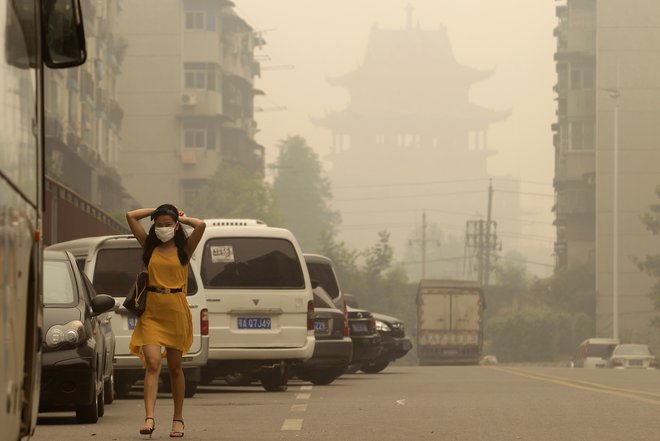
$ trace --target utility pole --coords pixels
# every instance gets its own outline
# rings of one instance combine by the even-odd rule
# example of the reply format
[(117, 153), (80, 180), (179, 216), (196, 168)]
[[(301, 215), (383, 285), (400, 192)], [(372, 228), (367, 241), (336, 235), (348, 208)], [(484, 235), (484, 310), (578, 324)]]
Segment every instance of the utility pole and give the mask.
[[(491, 234), (492, 212), (492, 206), (493, 194), (492, 179), (489, 184), (488, 195), (488, 207), (487, 211), (486, 232), (485, 255), (485, 268), (484, 281), (483, 285), (487, 286), (489, 282), (489, 278), (491, 270), (491, 251), (492, 247), (495, 243), (491, 244)], [(494, 239), (496, 240), (496, 236)]]
[(427, 239), (427, 227), (426, 214), (427, 213), (423, 212), (422, 217), (422, 227), (421, 240), (410, 240), (409, 243), (411, 245), (414, 243), (419, 243), (421, 248), (421, 279), (425, 279), (426, 275), (427, 249), (426, 242), (435, 242), (440, 247), (440, 242), (436, 240)]
[(492, 269), (493, 255), (500, 247), (496, 231), (497, 227), (497, 223), (492, 220), (492, 213), (493, 189), (491, 183), (488, 190), (488, 203), (487, 220), (467, 221), (466, 226), (466, 237), (465, 248), (475, 249), (477, 281), (484, 286), (488, 286), (490, 275)]

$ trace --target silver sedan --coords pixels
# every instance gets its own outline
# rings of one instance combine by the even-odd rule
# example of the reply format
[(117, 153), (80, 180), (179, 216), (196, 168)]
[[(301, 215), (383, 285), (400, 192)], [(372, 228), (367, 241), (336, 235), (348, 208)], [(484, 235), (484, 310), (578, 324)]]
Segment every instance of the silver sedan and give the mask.
[(651, 354), (648, 346), (644, 344), (619, 344), (614, 350), (608, 361), (608, 367), (622, 369), (626, 368), (649, 369), (656, 369), (658, 366), (658, 361), (655, 356)]

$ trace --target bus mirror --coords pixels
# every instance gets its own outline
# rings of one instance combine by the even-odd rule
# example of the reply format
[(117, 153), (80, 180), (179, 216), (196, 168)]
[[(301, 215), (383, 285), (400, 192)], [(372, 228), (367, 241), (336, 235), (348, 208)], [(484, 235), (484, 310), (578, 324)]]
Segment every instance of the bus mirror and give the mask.
[(87, 56), (82, 14), (79, 0), (42, 0), (42, 24), (44, 47), (43, 54), (44, 64), (53, 69), (79, 66), (85, 62)]

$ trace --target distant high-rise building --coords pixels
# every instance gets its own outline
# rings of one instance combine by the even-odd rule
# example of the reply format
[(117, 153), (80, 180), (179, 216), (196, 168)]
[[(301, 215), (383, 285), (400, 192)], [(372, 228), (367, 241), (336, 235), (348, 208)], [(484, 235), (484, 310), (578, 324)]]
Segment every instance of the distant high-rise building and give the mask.
[[(660, 239), (646, 230), (639, 217), (658, 201), (654, 190), (660, 182), (660, 126), (657, 119), (660, 112), (660, 45), (660, 3), (654, 0), (569, 0), (555, 9), (560, 22), (555, 31), (557, 39), (557, 122), (554, 126), (556, 213), (557, 238), (556, 247), (557, 267), (590, 269), (594, 270), (597, 295), (596, 324), (598, 336), (609, 336), (613, 334), (614, 286), (614, 268), (617, 267), (620, 335), (626, 338), (649, 332), (654, 307), (648, 295), (656, 281), (641, 272), (634, 261), (660, 251)], [(616, 234), (619, 252), (613, 260)], [(615, 163), (614, 145), (618, 146), (618, 159)], [(615, 211), (615, 191), (619, 193)]]
[[(510, 111), (495, 111), (473, 104), (468, 97), (471, 85), (487, 80), (493, 73), (489, 70), (480, 70), (462, 65), (455, 58), (446, 29), (426, 30), (413, 26), (410, 12), (404, 29), (372, 29), (363, 62), (355, 71), (329, 80), (331, 84), (347, 88), (351, 101), (345, 110), (329, 113), (313, 122), (331, 130), (333, 142), (328, 160), (333, 164), (330, 174), (335, 196), (334, 206), (342, 213), (342, 236), (353, 246), (364, 247), (374, 243), (378, 229), (389, 229), (392, 234), (392, 243), (396, 247), (406, 244), (415, 222), (420, 223), (422, 211), (427, 211), (429, 223), (436, 223), (448, 235), (465, 237), (465, 220), (475, 217), (484, 217), (487, 210), (487, 190), (491, 176), (487, 170), (488, 159), (497, 152), (489, 147), (487, 134), (490, 125), (506, 119)], [(520, 215), (518, 178), (507, 178), (495, 182), (494, 220), (498, 215), (512, 220)], [(520, 234), (520, 223), (501, 220), (500, 229), (516, 235)], [(451, 262), (432, 262), (433, 266), (447, 267)], [(365, 228), (375, 232), (365, 237)]]
[(126, 58), (118, 87), (121, 104), (125, 111), (120, 169), (126, 186), (142, 204), (151, 205), (166, 202), (185, 205), (191, 202), (222, 162), (239, 164), (254, 172), (264, 173), (264, 148), (254, 140), (256, 129), (253, 103), (254, 95), (262, 93), (254, 87), (254, 77), (260, 74), (260, 66), (253, 56), (254, 48), (264, 42), (251, 26), (234, 12), (232, 2), (224, 0), (141, 0), (124, 2), (125, 11), (122, 15), (117, 31), (127, 42)]

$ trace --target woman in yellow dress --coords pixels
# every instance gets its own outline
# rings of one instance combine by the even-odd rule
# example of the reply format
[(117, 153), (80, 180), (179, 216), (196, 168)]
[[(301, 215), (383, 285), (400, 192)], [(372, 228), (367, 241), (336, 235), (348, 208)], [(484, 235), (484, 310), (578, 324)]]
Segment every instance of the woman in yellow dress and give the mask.
[[(143, 360), (146, 370), (144, 384), (145, 422), (139, 433), (150, 436), (155, 429), (154, 413), (162, 358), (166, 357), (174, 404), (174, 413), (170, 437), (184, 437), (183, 406), (185, 387), (185, 380), (182, 368), (182, 357), (189, 349), (192, 343), (192, 318), (186, 298), (189, 260), (202, 237), (206, 224), (201, 220), (189, 217), (172, 205), (164, 204), (155, 209), (151, 208), (138, 209), (128, 212), (126, 216), (131, 231), (143, 248), (143, 261), (148, 271), (149, 279), (146, 310), (139, 318), (131, 338), (130, 350)], [(149, 216), (154, 222), (147, 233), (139, 221)], [(192, 233), (187, 238), (181, 224), (193, 227)]]

